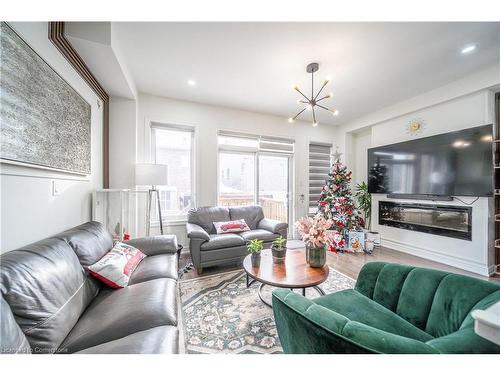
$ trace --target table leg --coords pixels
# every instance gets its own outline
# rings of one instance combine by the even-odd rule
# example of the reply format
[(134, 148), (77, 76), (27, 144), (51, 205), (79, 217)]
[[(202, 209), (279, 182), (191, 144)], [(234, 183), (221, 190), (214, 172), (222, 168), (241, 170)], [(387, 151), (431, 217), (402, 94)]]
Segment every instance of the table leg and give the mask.
[(272, 308), (272, 305), (266, 301), (263, 299), (265, 298), (263, 298), (261, 293), (263, 288), (265, 284), (262, 284), (261, 282), (261, 284), (258, 291), (258, 295), (262, 302), (266, 305)]
[(246, 275), (246, 285), (248, 289), (256, 280), (255, 279), (251, 279), (247, 273)]
[(313, 288), (317, 290), (320, 295), (323, 296), (325, 295), (325, 293), (322, 288), (321, 288), (318, 286), (314, 286)]

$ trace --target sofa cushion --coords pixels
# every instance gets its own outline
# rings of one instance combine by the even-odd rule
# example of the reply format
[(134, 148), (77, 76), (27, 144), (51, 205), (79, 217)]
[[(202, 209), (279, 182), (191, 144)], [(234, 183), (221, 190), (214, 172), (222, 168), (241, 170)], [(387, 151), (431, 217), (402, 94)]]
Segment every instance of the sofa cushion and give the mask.
[(112, 237), (103, 224), (95, 221), (85, 223), (54, 236), (56, 238), (62, 239), (68, 243), (72, 247), (78, 258), (82, 266), (86, 267), (93, 264), (104, 256), (113, 246), (113, 242)]
[(2, 254), (0, 258), (0, 287), (3, 296), (10, 307), (17, 322), (26, 336), (34, 352), (39, 353), (52, 352), (56, 350), (73, 327), (82, 313), (98, 291), (95, 283), (87, 278), (83, 269), (75, 253), (68, 243), (62, 239), (56, 238), (49, 238), (39, 242)]
[(449, 334), (458, 330), (471, 310), (477, 303), (490, 294), (500, 289), (500, 285), (494, 284), (489, 282), (466, 276), (454, 274), (449, 274), (443, 278), (436, 291), (430, 311), (425, 330), (435, 337), (440, 337)]
[(231, 220), (228, 207), (200, 207), (192, 209), (188, 212), (188, 216), (187, 221), (190, 223), (197, 224), (210, 234), (216, 233), (213, 223), (214, 222), (230, 221)]
[(279, 235), (268, 231), (263, 229), (256, 229), (250, 231), (239, 233), (239, 237), (240, 236), (246, 241), (244, 242), (249, 241), (255, 239), (264, 240), (262, 241), (268, 242), (272, 241), (277, 238), (279, 237)]
[(204, 242), (201, 246), (201, 250), (203, 251), (217, 249), (232, 247), (241, 246), (245, 245), (245, 241), (240, 235), (228, 233), (229, 234), (210, 234), (210, 241)]
[(142, 260), (132, 274), (129, 281), (128, 286), (151, 280), (161, 278), (168, 278), (176, 280), (178, 276), (177, 271), (177, 254), (163, 254), (161, 255), (149, 256)]
[(432, 336), (414, 326), (396, 314), (365, 296), (355, 290), (348, 289), (315, 299), (314, 302), (350, 319), (378, 329), (398, 335), (421, 341), (426, 341), (434, 338)]
[(238, 220), (233, 220), (225, 222), (215, 222), (213, 223), (216, 230), (216, 234), (235, 233), (239, 233), (245, 231), (249, 231), (250, 229), (244, 219), (240, 219)]
[(174, 326), (160, 326), (154, 328), (134, 333), (119, 339), (111, 341), (76, 352), (75, 354), (174, 354), (179, 352), (179, 335), (178, 328)]
[(259, 222), (261, 220), (264, 218), (262, 207), (257, 205), (252, 205), (250, 206), (234, 206), (229, 208), (229, 212), (231, 220), (235, 220), (244, 219), (250, 228), (251, 229), (256, 229)]
[(176, 280), (164, 278), (144, 282), (121, 289), (104, 289), (89, 306), (78, 322), (62, 344), (60, 350), (71, 353), (125, 337), (131, 334), (164, 325), (177, 325)]
[(0, 315), (1, 322), (0, 327), (0, 353), (5, 354), (29, 354), (31, 350), (28, 340), (17, 323), (7, 302), (1, 296)]
[(213, 265), (225, 263), (232, 263), (237, 262), (244, 259), (249, 253), (246, 245), (242, 245), (236, 247), (212, 249), (208, 251), (200, 251), (200, 257), (202, 262), (208, 266)]
[(369, 262), (363, 266), (359, 273), (358, 278), (356, 282), (355, 289), (362, 294), (371, 299), (373, 299), (373, 295), (376, 284), (377, 279), (379, 274), (381, 270), (387, 263), (383, 262)]
[(373, 292), (373, 300), (392, 311), (395, 312), (397, 307), (398, 302), (402, 288), (408, 274), (413, 268), (409, 266), (397, 264), (386, 264), (380, 271)]
[(397, 314), (420, 329), (425, 330), (427, 321), (434, 297), (436, 291), (441, 281), (447, 274), (446, 272), (435, 270), (418, 268), (414, 268), (407, 276), (400, 294), (396, 310)]
[(107, 285), (113, 288), (121, 288), (127, 286), (131, 275), (137, 266), (146, 256), (138, 249), (132, 246), (119, 242), (118, 241), (115, 245), (107, 254), (94, 264), (88, 267), (90, 274)]

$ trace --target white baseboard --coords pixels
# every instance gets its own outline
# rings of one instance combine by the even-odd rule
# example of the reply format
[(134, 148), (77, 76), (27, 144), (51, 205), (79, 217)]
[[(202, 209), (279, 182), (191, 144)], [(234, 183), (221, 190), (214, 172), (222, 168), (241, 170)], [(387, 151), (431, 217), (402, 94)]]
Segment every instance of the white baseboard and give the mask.
[(383, 237), (381, 242), (382, 246), (430, 260), (465, 270), (484, 276), (490, 276), (495, 271), (495, 266), (490, 266), (462, 258), (450, 256), (432, 249), (416, 246), (396, 240), (384, 238)]

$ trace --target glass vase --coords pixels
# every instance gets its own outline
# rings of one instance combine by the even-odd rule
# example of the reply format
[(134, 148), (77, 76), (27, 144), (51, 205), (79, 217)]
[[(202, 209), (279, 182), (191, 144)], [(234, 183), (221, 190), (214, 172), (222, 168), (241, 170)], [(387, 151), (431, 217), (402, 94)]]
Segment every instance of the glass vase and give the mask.
[(326, 263), (326, 250), (324, 246), (322, 247), (315, 247), (308, 245), (306, 247), (306, 261), (309, 266), (313, 268), (319, 268), (323, 267)]

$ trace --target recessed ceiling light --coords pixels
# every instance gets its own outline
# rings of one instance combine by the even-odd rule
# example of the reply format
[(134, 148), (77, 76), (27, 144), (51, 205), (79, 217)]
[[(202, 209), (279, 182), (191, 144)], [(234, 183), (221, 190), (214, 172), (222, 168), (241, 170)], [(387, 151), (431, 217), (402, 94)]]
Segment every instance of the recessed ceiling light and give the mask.
[(472, 52), (476, 49), (476, 45), (469, 45), (465, 47), (461, 50), (462, 55), (463, 54), (467, 54)]
[(192, 80), (194, 79), (189, 79), (187, 82), (188, 85), (190, 86), (194, 86), (196, 85), (196, 81)]

